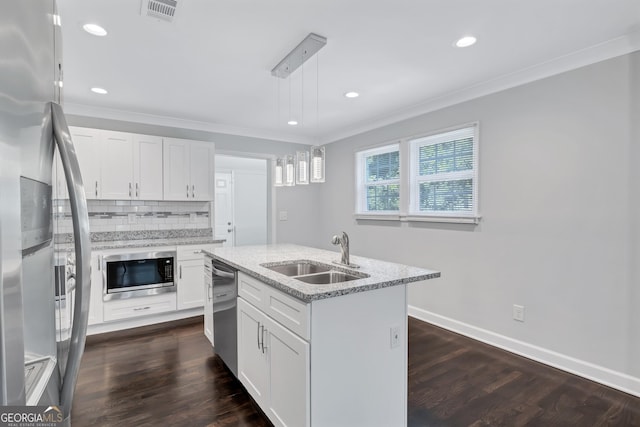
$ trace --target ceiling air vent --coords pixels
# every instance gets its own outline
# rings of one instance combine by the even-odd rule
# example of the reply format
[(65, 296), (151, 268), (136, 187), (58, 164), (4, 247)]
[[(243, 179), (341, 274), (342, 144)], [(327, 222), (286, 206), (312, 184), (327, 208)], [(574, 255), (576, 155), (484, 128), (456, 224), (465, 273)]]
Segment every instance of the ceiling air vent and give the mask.
[(141, 9), (141, 14), (171, 22), (174, 20), (177, 4), (177, 0), (142, 0)]

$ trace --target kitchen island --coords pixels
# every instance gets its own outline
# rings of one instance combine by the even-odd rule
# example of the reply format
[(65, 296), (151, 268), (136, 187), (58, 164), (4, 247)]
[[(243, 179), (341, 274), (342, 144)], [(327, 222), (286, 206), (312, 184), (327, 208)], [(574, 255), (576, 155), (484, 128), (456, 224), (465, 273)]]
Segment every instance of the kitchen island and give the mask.
[[(238, 270), (238, 378), (275, 426), (351, 426), (405, 426), (407, 422), (407, 283), (440, 277), (440, 272), (356, 256), (351, 256), (351, 262), (361, 267), (356, 269), (334, 264), (340, 256), (335, 252), (287, 244), (227, 248), (216, 248), (208, 255)], [(296, 264), (326, 269), (350, 276), (351, 280), (336, 283), (314, 284), (308, 282), (331, 273), (300, 271), (294, 277), (283, 274), (277, 267)]]

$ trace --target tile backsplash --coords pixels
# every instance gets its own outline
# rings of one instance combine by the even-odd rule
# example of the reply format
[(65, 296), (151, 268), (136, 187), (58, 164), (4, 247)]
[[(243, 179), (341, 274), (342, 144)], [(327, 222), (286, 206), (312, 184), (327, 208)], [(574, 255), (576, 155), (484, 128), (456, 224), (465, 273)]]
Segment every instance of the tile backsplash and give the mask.
[[(194, 229), (211, 228), (211, 214), (212, 202), (200, 202), (140, 201), (87, 200), (90, 226), (90, 232), (103, 232), (182, 229)], [(56, 228), (55, 233), (69, 233), (73, 232), (69, 200), (53, 200), (54, 218), (56, 222)]]

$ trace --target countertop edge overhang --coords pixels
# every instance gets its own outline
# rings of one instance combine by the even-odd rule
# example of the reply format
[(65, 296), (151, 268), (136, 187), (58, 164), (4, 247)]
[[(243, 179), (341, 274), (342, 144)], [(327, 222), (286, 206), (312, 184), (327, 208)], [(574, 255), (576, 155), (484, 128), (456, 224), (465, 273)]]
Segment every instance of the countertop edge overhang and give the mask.
[(330, 264), (340, 259), (340, 253), (320, 249), (290, 244), (265, 245), (214, 248), (212, 252), (204, 250), (204, 253), (275, 288), (300, 300), (308, 303), (313, 301), (420, 281), (432, 279), (440, 277), (441, 273), (437, 271), (352, 255), (349, 261), (360, 266), (359, 270), (339, 266), (334, 269), (341, 271), (353, 271), (367, 274), (371, 277), (351, 281), (324, 285), (309, 284), (268, 269), (260, 264), (300, 260), (309, 260), (326, 264)]

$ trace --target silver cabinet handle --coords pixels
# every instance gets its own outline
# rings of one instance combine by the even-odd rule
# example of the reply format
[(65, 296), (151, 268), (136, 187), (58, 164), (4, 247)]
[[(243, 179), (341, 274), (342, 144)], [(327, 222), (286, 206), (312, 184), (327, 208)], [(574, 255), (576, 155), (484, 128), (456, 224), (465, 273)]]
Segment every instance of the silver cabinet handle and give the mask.
[(194, 249), (193, 254), (198, 254), (202, 253), (202, 250), (195, 250)]
[(135, 185), (135, 195), (137, 199), (139, 196), (139, 185), (137, 182)]
[(138, 307), (133, 309), (134, 311), (138, 311), (147, 310), (151, 308), (150, 306), (147, 306), (143, 307)]
[(187, 183), (186, 188), (186, 195), (188, 199), (189, 196), (189, 186)]
[(207, 288), (207, 297), (210, 302), (212, 299), (212, 284), (209, 284)]
[(262, 353), (264, 354), (267, 348), (268, 347), (263, 344), (265, 344), (264, 337), (264, 333), (267, 332), (269, 332), (263, 326), (262, 331)]
[[(64, 420), (69, 417), (82, 355), (85, 347), (90, 298), (91, 248), (89, 233), (89, 224), (88, 211), (84, 186), (78, 161), (64, 113), (60, 104), (50, 103), (52, 119), (52, 127), (55, 141), (58, 147), (67, 183), (72, 217), (76, 258), (76, 282), (75, 299), (76, 303), (73, 309), (73, 316), (67, 362), (60, 393), (60, 405), (62, 406)], [(96, 197), (97, 195), (97, 180), (96, 182)]]
[(260, 349), (260, 324), (258, 321), (257, 330), (257, 347), (259, 351)]
[(180, 265), (179, 268), (179, 278), (182, 279), (182, 265)]
[(101, 269), (101, 256), (98, 256), (98, 261), (97, 270), (100, 271)]
[(133, 183), (129, 182), (129, 197), (133, 196), (132, 195), (132, 184)]
[(95, 184), (95, 195), (97, 198), (98, 194), (98, 182), (96, 179)]
[(195, 198), (195, 185), (192, 185), (192, 198)]

